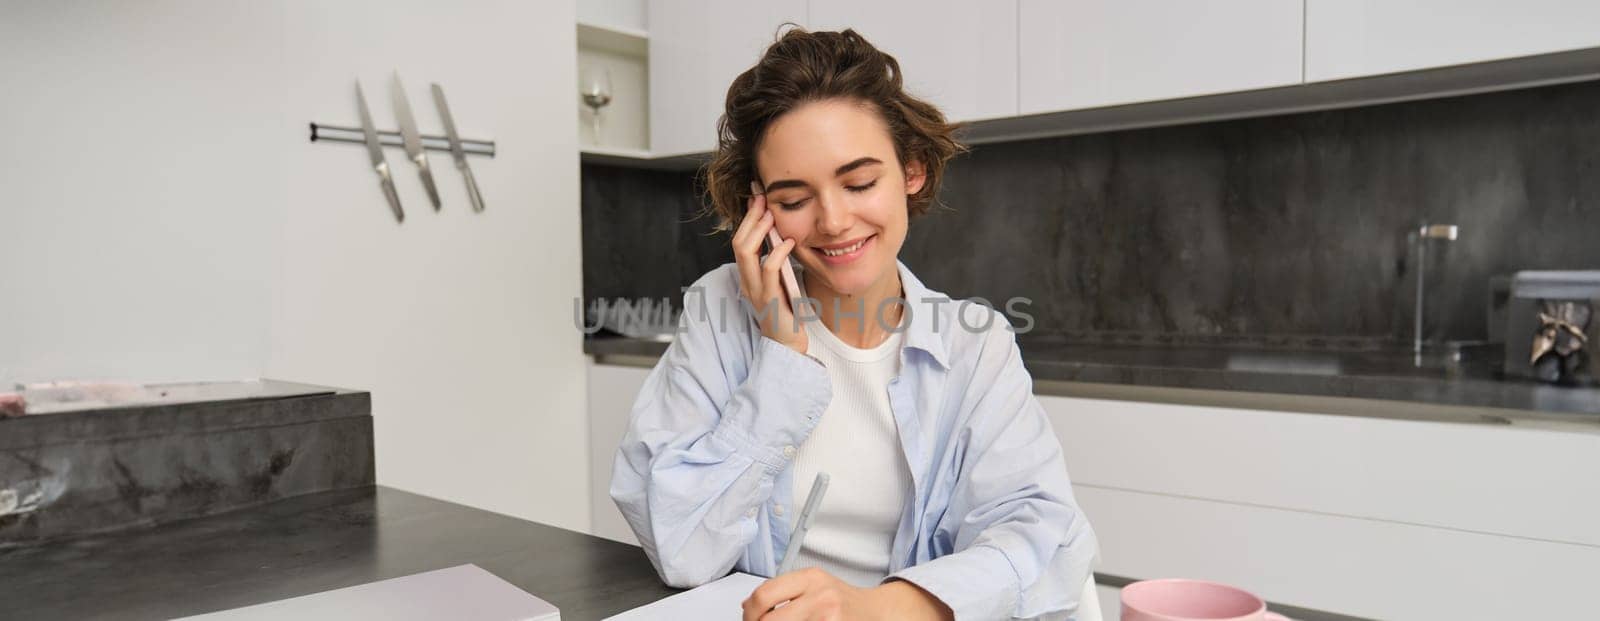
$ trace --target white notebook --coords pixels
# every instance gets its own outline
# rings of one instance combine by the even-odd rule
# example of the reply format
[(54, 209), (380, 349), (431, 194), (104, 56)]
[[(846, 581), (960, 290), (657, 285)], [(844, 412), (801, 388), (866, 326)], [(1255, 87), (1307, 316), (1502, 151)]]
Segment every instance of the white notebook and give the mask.
[(741, 621), (743, 616), (741, 603), (767, 579), (754, 575), (736, 572), (721, 579), (609, 618), (604, 621), (677, 621), (687, 619), (710, 621)]
[(556, 607), (523, 591), (474, 564), (454, 567), (235, 609), (185, 618), (194, 621), (243, 621), (293, 619), (297, 621), (332, 620), (369, 621), (431, 621), (441, 619), (465, 621), (560, 621), (559, 612)]

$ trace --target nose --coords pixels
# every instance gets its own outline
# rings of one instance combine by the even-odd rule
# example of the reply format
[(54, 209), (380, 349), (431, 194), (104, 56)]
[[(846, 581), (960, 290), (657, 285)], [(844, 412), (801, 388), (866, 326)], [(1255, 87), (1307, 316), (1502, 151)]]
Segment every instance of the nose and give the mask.
[(854, 222), (854, 217), (849, 200), (844, 200), (835, 193), (827, 192), (817, 197), (819, 208), (816, 226), (817, 231), (830, 238), (835, 238), (843, 235), (850, 231)]

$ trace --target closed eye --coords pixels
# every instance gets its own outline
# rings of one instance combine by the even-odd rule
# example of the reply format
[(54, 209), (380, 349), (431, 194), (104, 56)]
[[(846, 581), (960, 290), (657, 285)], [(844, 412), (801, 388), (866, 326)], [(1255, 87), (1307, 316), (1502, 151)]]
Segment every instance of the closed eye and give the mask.
[[(777, 202), (777, 205), (784, 210), (793, 210), (800, 207), (810, 200), (810, 196), (796, 201), (790, 202)], [(875, 179), (865, 184), (852, 186), (848, 185), (845, 186), (846, 190), (855, 193), (864, 192), (874, 187), (879, 180)]]

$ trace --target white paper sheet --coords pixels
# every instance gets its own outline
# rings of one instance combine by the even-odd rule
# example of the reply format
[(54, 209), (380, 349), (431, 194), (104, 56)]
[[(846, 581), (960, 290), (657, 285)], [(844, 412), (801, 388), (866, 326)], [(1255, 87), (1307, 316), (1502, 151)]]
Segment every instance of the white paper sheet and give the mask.
[(711, 621), (739, 621), (743, 618), (741, 604), (766, 578), (737, 572), (721, 579), (609, 618), (604, 621), (678, 621), (688, 619)]

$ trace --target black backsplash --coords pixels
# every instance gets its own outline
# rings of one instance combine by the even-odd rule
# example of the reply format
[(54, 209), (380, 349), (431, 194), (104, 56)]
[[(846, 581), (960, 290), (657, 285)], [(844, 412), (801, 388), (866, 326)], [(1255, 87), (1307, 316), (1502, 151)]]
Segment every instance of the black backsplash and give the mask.
[(680, 304), (683, 288), (713, 268), (733, 260), (727, 233), (715, 233), (712, 217), (698, 217), (702, 204), (694, 173), (636, 169), (584, 164), (581, 168), (581, 196), (583, 293), (586, 300), (601, 298), (666, 298)]
[[(901, 257), (928, 285), (956, 297), (1030, 298), (1036, 336), (1087, 340), (1129, 334), (1208, 338), (1291, 337), (1377, 343), (1409, 339), (1415, 286), (1404, 231), (1424, 222), (1459, 225), (1459, 240), (1430, 243), (1427, 318), (1430, 338), (1483, 339), (1489, 277), (1525, 269), (1600, 269), (1600, 81), (1516, 91), (1272, 117), (982, 145), (951, 163), (940, 198), (945, 207), (915, 221)], [(692, 173), (583, 166), (584, 287), (586, 296), (671, 297), (704, 272), (731, 259), (725, 234), (710, 235), (710, 219), (693, 220), (701, 205)]]

